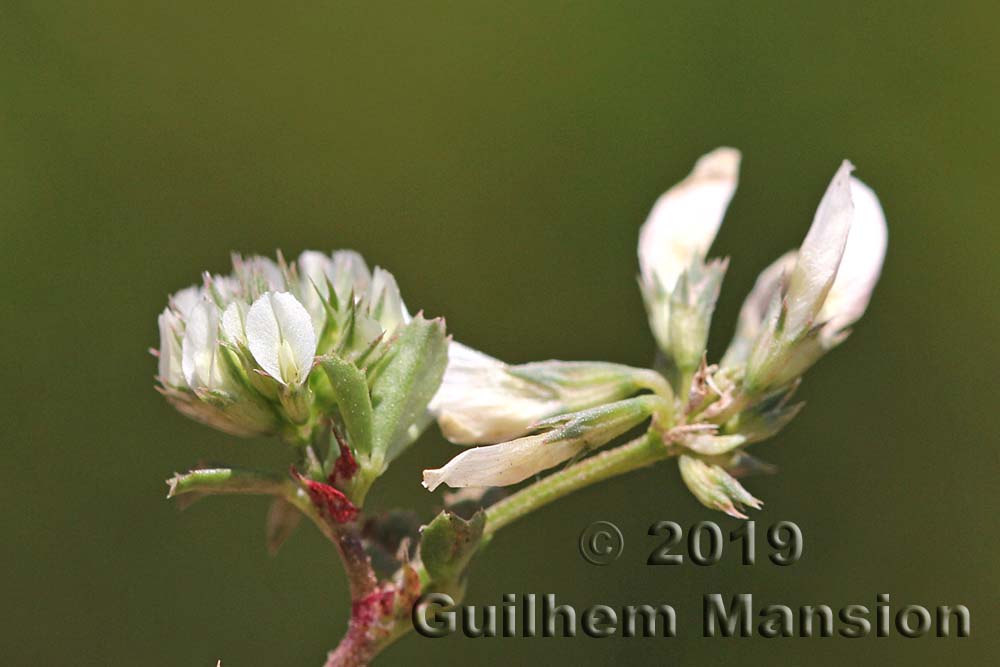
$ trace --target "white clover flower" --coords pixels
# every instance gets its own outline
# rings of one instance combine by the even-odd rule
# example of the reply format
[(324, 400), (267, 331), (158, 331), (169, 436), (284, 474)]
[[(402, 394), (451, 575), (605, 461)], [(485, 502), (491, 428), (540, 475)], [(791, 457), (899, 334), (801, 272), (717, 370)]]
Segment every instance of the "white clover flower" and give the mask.
[(371, 280), (371, 275), (367, 265), (361, 255), (354, 251), (346, 250), (334, 251), (331, 256), (313, 250), (306, 250), (298, 257), (298, 265), (301, 282), (299, 289), (300, 299), (312, 317), (317, 334), (321, 334), (326, 322), (327, 314), (326, 303), (331, 301), (330, 286), (333, 286), (333, 304), (346, 304), (353, 298), (360, 298), (367, 294)]
[(638, 249), (640, 268), (640, 285), (652, 332), (660, 348), (677, 367), (689, 371), (696, 367), (703, 354), (712, 313), (726, 266), (725, 262), (705, 262), (706, 255), (716, 235), (737, 185), (741, 154), (733, 148), (719, 148), (699, 159), (690, 175), (659, 198), (640, 230)]
[(736, 334), (722, 361), (722, 366), (735, 367), (747, 362), (750, 381), (768, 385), (781, 384), (797, 376), (823, 354), (847, 337), (846, 329), (863, 315), (879, 277), (887, 246), (887, 224), (877, 197), (869, 187), (849, 174), (853, 166), (845, 161), (833, 179), (818, 209), (813, 223), (800, 249), (786, 254), (762, 272), (742, 308)]
[(561, 414), (621, 399), (645, 389), (669, 393), (662, 377), (652, 371), (608, 363), (548, 361), (512, 366), (454, 341), (449, 346), (449, 361), (442, 383), (429, 408), (436, 416), (442, 432), (449, 441), (459, 444), (495, 443), (525, 435), (536, 422)]
[(854, 205), (854, 216), (842, 259), (836, 276), (817, 318), (817, 322), (823, 323), (824, 336), (831, 339), (858, 320), (864, 314), (880, 275), (887, 247), (888, 235), (886, 220), (877, 196), (872, 189), (856, 178), (851, 178), (851, 194)]
[(185, 331), (182, 343), (182, 369), (184, 378), (188, 386), (195, 390), (224, 391), (232, 387), (221, 356), (222, 350), (219, 345), (219, 317), (218, 308), (206, 298), (197, 303), (188, 314), (185, 324)]
[(253, 357), (265, 372), (280, 383), (287, 386), (300, 386), (305, 382), (310, 372), (317, 345), (317, 338), (310, 315), (294, 296), (286, 292), (267, 292), (255, 301), (247, 313), (245, 326), (247, 345)]
[(493, 445), (469, 448), (452, 459), (442, 468), (425, 470), (423, 474), (423, 486), (432, 492), (443, 483), (453, 488), (467, 487), (503, 486), (515, 484), (571, 458), (583, 448), (580, 443), (569, 441), (545, 442), (549, 434), (540, 434)]
[(817, 209), (813, 222), (798, 252), (796, 262), (789, 276), (785, 299), (784, 328), (795, 336), (811, 327), (824, 302), (836, 276), (843, 256), (854, 215), (854, 206), (851, 194), (851, 173), (855, 167), (845, 160), (833, 178)]
[[(307, 250), (291, 265), (264, 257), (232, 255), (233, 271), (230, 275), (203, 274), (203, 284), (177, 291), (159, 317), (158, 378), (161, 392), (183, 413), (228, 432), (249, 435), (279, 431), (283, 421), (300, 426), (312, 418), (314, 397), (308, 382), (316, 355), (346, 355), (350, 360), (364, 354), (372, 362), (388, 347), (387, 338), (410, 319), (392, 275), (377, 267), (373, 277), (361, 256), (352, 251), (335, 251), (331, 256)], [(328, 385), (320, 384), (328, 394)]]
[(503, 486), (515, 484), (565, 461), (586, 450), (601, 446), (645, 420), (664, 403), (662, 398), (652, 395), (643, 395), (542, 421), (535, 426), (546, 432), (492, 445), (470, 448), (455, 457), (440, 469), (424, 470), (423, 485), (431, 491), (443, 483), (451, 487), (486, 486)]
[(467, 444), (498, 442), (511, 439), (523, 434), (531, 424), (555, 414), (561, 409), (561, 403), (555, 394), (543, 387), (510, 374), (505, 363), (454, 341), (449, 345), (448, 363), (442, 383), (429, 408), (437, 417), (438, 423), (445, 437), (454, 443)]
[(638, 251), (642, 281), (650, 289), (661, 289), (668, 293), (672, 291), (679, 276), (690, 266), (693, 259), (704, 259), (718, 231), (729, 203), (737, 187), (741, 156), (738, 150), (731, 148), (719, 148), (698, 159), (689, 176), (669, 190), (658, 199), (640, 230)]
[(182, 386), (185, 382), (182, 366), (182, 356), (181, 341), (183, 333), (183, 318), (169, 306), (158, 316), (158, 325), (161, 345), (157, 353), (158, 357), (158, 377), (165, 386)]

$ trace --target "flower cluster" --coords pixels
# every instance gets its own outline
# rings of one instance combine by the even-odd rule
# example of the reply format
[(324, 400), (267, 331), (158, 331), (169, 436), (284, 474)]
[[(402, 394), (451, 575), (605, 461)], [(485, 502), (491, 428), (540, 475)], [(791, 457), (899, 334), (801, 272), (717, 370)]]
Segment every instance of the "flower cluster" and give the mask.
[(246, 258), (234, 255), (231, 275), (204, 275), (202, 286), (192, 286), (173, 294), (159, 318), (158, 380), (162, 394), (185, 415), (234, 435), (248, 436), (279, 433), (292, 434), (313, 418), (314, 395), (308, 383), (317, 355), (372, 356), (380, 341), (410, 320), (393, 276), (379, 267), (372, 274), (359, 254), (351, 251), (337, 251), (330, 256), (307, 250), (292, 264), (257, 256)]
[(699, 159), (690, 175), (658, 199), (639, 233), (640, 286), (652, 331), (663, 363), (656, 371), (609, 364), (553, 361), (511, 366), (453, 342), (443, 385), (432, 405), (444, 434), (455, 443), (489, 445), (464, 451), (445, 466), (424, 472), (425, 487), (510, 485), (596, 449), (651, 417), (649, 430), (666, 454), (678, 456), (683, 480), (702, 504), (741, 517), (740, 506), (759, 507), (760, 503), (734, 477), (768, 467), (747, 454), (743, 447), (772, 436), (794, 417), (802, 405), (789, 403), (802, 375), (820, 356), (847, 338), (849, 327), (863, 315), (879, 276), (887, 244), (886, 220), (874, 191), (852, 176), (853, 166), (845, 161), (833, 177), (800, 249), (785, 254), (763, 271), (741, 309), (736, 334), (719, 364), (707, 364), (706, 347), (711, 320), (728, 261), (706, 259), (737, 185), (741, 154), (733, 148), (720, 148)]
[(233, 257), (233, 272), (226, 276), (204, 274), (203, 284), (174, 293), (159, 319), (160, 334), (158, 388), (182, 414), (231, 434), (243, 436), (276, 435), (296, 446), (310, 479), (335, 485), (359, 502), (371, 484), (432, 420), (426, 408), (441, 380), (448, 357), (443, 321), (409, 316), (392, 274), (378, 267), (371, 272), (359, 254), (342, 250), (329, 255), (307, 250), (293, 263), (261, 257)]

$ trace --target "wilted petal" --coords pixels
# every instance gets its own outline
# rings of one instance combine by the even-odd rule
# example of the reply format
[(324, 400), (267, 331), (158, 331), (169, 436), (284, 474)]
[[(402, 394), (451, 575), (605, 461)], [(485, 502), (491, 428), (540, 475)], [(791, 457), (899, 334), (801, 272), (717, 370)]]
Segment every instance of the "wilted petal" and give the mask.
[(451, 487), (488, 486), (502, 486), (515, 484), (571, 458), (586, 445), (582, 441), (564, 440), (546, 441), (551, 434), (539, 434), (499, 444), (468, 449), (451, 460), (441, 469), (424, 470), (423, 475), (423, 485), (431, 491), (443, 483)]
[(851, 191), (854, 207), (853, 220), (843, 256), (836, 277), (823, 305), (817, 320), (824, 323), (824, 335), (830, 337), (857, 321), (864, 313), (880, 274), (887, 246), (887, 225), (882, 208), (874, 191), (856, 178), (851, 178)]
[(250, 352), (263, 370), (284, 385), (301, 385), (308, 376), (316, 350), (317, 340), (310, 315), (294, 296), (286, 292), (269, 292), (257, 299), (251, 307), (246, 317), (245, 329)]
[(694, 258), (704, 258), (719, 229), (727, 207), (737, 187), (740, 152), (731, 148), (719, 148), (699, 159), (690, 175), (659, 198), (640, 231), (638, 252), (643, 283), (649, 288), (670, 292), (679, 276), (691, 263)]
[(796, 264), (790, 275), (786, 299), (787, 311), (785, 327), (793, 336), (809, 328), (813, 323), (837, 274), (852, 222), (854, 208), (851, 195), (851, 174), (854, 165), (845, 160), (834, 176), (820, 203), (811, 226), (799, 250)]

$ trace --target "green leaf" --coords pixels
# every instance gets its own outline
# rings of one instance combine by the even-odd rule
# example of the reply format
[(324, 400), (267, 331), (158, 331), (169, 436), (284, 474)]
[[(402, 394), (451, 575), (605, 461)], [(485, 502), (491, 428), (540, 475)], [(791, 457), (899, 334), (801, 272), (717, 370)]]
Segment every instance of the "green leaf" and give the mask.
[(373, 447), (373, 408), (365, 375), (353, 363), (338, 357), (331, 356), (323, 359), (321, 365), (331, 384), (333, 396), (343, 419), (349, 442), (357, 457), (370, 457)]
[(448, 343), (442, 319), (428, 320), (418, 315), (401, 330), (374, 373), (371, 389), (371, 397), (374, 410), (372, 435), (373, 459), (389, 462), (418, 437), (427, 424), (426, 408), (439, 387), (447, 362)]
[(467, 521), (452, 512), (445, 510), (440, 513), (427, 525), (421, 529), (420, 557), (432, 581), (440, 585), (458, 583), (462, 577), (469, 561), (477, 549), (481, 541), (486, 520), (484, 512), (479, 511)]

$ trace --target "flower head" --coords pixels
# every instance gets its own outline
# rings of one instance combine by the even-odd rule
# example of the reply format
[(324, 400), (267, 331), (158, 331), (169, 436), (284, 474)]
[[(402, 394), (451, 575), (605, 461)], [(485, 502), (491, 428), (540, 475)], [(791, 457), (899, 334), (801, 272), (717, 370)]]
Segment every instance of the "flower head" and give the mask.
[(386, 338), (410, 320), (392, 275), (377, 267), (373, 275), (357, 253), (342, 250), (329, 255), (307, 250), (293, 264), (257, 256), (233, 256), (233, 273), (223, 276), (205, 274), (202, 285), (185, 288), (171, 296), (158, 321), (160, 337), (158, 372), (161, 392), (184, 414), (227, 432), (244, 436), (279, 432), (285, 424), (302, 424), (313, 418), (313, 395), (309, 382), (317, 355), (337, 354), (374, 361), (387, 347)]

